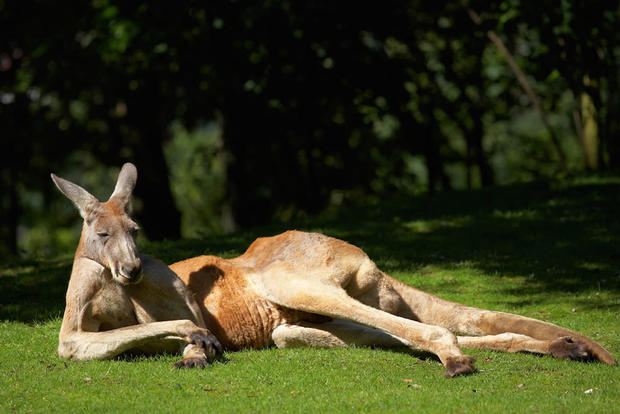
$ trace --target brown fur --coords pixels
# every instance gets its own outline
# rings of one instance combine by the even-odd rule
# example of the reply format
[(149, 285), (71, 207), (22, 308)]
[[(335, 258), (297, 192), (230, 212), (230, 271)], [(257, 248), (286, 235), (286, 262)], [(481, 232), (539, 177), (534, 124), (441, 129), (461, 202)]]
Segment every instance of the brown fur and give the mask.
[[(109, 203), (101, 203), (79, 187), (53, 176), (58, 187), (77, 205), (86, 220), (67, 293), (67, 305), (60, 334), (59, 354), (75, 358), (108, 358), (130, 349), (154, 352), (169, 351), (185, 344), (184, 358), (176, 367), (201, 367), (219, 348), (218, 338), (227, 349), (262, 348), (274, 344), (280, 347), (314, 346), (337, 347), (356, 345), (405, 346), (431, 352), (437, 355), (446, 368), (446, 377), (474, 373), (473, 359), (462, 353), (461, 346), (514, 352), (529, 351), (571, 359), (592, 359), (614, 365), (614, 358), (595, 341), (559, 326), (516, 315), (478, 309), (447, 301), (409, 286), (383, 273), (362, 250), (345, 242), (321, 234), (290, 231), (271, 237), (257, 239), (243, 255), (233, 259), (205, 256), (190, 258), (168, 266), (137, 254), (135, 243), (127, 235), (135, 225), (126, 214), (125, 207), (135, 180), (135, 167), (125, 165)], [(100, 232), (113, 232), (107, 248), (102, 246)]]
[(444, 374), (446, 378), (450, 378), (461, 375), (467, 375), (473, 373), (473, 365), (474, 359), (470, 356), (464, 356), (460, 357), (449, 357), (445, 364), (446, 370)]
[(183, 276), (182, 279), (193, 293), (197, 301), (201, 304), (202, 314), (208, 328), (226, 348), (233, 350), (246, 349), (260, 349), (272, 344), (271, 334), (276, 327), (284, 323), (294, 323), (304, 320), (312, 319), (310, 314), (282, 307), (274, 303), (261, 298), (248, 284), (240, 268), (230, 261), (214, 256), (200, 256), (195, 258), (176, 263), (170, 267), (176, 273)]

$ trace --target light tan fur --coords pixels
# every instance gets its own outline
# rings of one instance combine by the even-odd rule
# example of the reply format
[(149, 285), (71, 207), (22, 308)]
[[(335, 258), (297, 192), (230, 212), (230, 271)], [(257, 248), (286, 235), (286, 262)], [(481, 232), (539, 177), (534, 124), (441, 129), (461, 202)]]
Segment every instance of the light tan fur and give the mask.
[(107, 202), (102, 203), (82, 188), (52, 174), (52, 179), (63, 194), (73, 201), (78, 208), (84, 220), (80, 241), (76, 252), (66, 297), (66, 306), (59, 336), (58, 352), (60, 356), (79, 360), (112, 358), (126, 351), (158, 352), (183, 350), (184, 359), (177, 366), (204, 366), (220, 347), (219, 342), (205, 327), (201, 312), (191, 293), (177, 275), (161, 262), (138, 254), (135, 242), (136, 225), (127, 214), (128, 202), (137, 178), (137, 171), (133, 165), (125, 164), (120, 173), (114, 193)]
[[(212, 343), (218, 340), (226, 349), (263, 348), (274, 344), (279, 347), (315, 346), (324, 347), (342, 347), (354, 345), (405, 346), (435, 353), (446, 368), (446, 377), (474, 372), (472, 358), (462, 353), (461, 346), (514, 352), (529, 351), (570, 359), (593, 359), (614, 365), (614, 360), (604, 348), (592, 340), (562, 327), (521, 316), (473, 308), (447, 301), (409, 286), (383, 273), (362, 250), (345, 242), (321, 234), (289, 231), (277, 236), (257, 239), (243, 255), (233, 259), (205, 256), (194, 257), (171, 265), (169, 271), (163, 264), (142, 258), (144, 278), (139, 283), (123, 284), (123, 277), (114, 277), (116, 266), (106, 266), (103, 260), (85, 259), (80, 252), (89, 250), (80, 243), (67, 296), (67, 309), (61, 332), (60, 354), (81, 358), (106, 358), (128, 349), (171, 350), (161, 339), (165, 338), (188, 344), (190, 350), (194, 349), (189, 331), (198, 330)], [(209, 355), (203, 355), (206, 341), (202, 341), (198, 359), (204, 361)], [(184, 321), (158, 322), (169, 319), (189, 319)], [(184, 286), (188, 288), (197, 300), (196, 304)], [(105, 336), (107, 340), (94, 339), (97, 335)]]

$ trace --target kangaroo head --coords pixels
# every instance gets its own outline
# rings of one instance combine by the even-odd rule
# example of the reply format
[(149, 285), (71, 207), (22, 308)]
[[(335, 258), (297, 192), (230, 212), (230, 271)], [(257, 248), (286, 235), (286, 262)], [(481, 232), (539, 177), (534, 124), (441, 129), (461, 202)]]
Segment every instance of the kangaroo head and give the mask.
[(101, 202), (87, 191), (74, 183), (51, 174), (52, 179), (61, 192), (75, 204), (84, 220), (82, 233), (76, 256), (85, 257), (95, 261), (110, 270), (113, 278), (117, 283), (124, 285), (139, 283), (142, 278), (142, 265), (139, 257), (135, 238), (139, 227), (128, 215), (128, 206), (137, 178), (137, 169), (133, 164), (125, 163), (121, 170), (113, 193), (107, 202)]

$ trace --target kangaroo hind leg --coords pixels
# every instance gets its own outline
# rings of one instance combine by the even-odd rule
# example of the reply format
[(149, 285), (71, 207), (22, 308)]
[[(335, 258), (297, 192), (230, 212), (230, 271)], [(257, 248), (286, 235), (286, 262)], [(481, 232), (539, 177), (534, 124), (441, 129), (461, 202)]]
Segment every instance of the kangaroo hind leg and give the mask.
[[(393, 287), (403, 299), (404, 305), (401, 312), (412, 315), (423, 323), (438, 325), (463, 336), (463, 341), (459, 340), (459, 344), (466, 347), (503, 350), (518, 348), (517, 344), (522, 344), (525, 351), (530, 347), (537, 348), (533, 352), (548, 354), (564, 359), (585, 360), (595, 360), (609, 364), (617, 363), (608, 351), (595, 341), (571, 330), (546, 322), (518, 315), (469, 307), (442, 299), (411, 287), (386, 275), (391, 282)], [(512, 334), (502, 336), (499, 334)], [(481, 337), (476, 339), (471, 337)]]
[(413, 345), (404, 340), (379, 330), (344, 320), (337, 319), (324, 323), (311, 323), (303, 322), (296, 324), (286, 324), (278, 326), (271, 335), (276, 346), (280, 348), (310, 347), (325, 348), (342, 348), (352, 346), (366, 346), (395, 347), (404, 346), (409, 347)]
[(295, 275), (295, 271), (291, 267), (281, 264), (272, 266), (256, 276), (254, 280), (256, 288), (265, 298), (282, 306), (303, 311), (347, 320), (386, 332), (394, 336), (404, 339), (418, 349), (429, 351), (437, 355), (446, 368), (446, 376), (450, 377), (474, 372), (474, 368), (471, 357), (462, 354), (455, 336), (445, 328), (425, 324), (397, 316), (361, 303), (348, 295), (344, 288), (334, 283), (328, 278), (311, 280), (307, 277)]

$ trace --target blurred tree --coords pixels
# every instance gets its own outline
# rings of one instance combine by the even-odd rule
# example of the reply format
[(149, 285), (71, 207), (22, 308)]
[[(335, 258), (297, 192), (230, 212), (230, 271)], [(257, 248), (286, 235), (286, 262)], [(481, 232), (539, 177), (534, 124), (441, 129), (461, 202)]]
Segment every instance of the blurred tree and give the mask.
[(530, 37), (530, 47), (533, 52), (528, 64), (529, 71), (540, 79), (555, 80), (560, 77), (564, 84), (556, 87), (556, 91), (571, 90), (574, 101), (573, 117), (575, 121), (576, 134), (581, 140), (585, 162), (588, 168), (597, 169), (601, 164), (614, 169), (620, 168), (620, 123), (616, 115), (620, 109), (620, 92), (619, 83), (620, 35), (617, 29), (620, 18), (620, 9), (616, 1), (579, 1), (503, 2), (495, 16), (502, 31), (513, 38)]
[[(20, 51), (23, 63), (16, 72), (14, 81), (5, 83), (12, 92), (24, 97), (22, 117), (14, 118), (17, 127), (26, 138), (18, 144), (27, 159), (36, 161), (39, 150), (45, 175), (39, 170), (22, 171), (25, 180), (35, 180), (38, 186), (49, 187), (48, 176), (52, 166), (62, 164), (62, 160), (76, 150), (87, 150), (108, 165), (120, 165), (125, 159), (135, 162), (140, 171), (140, 179), (134, 194), (144, 203), (158, 208), (138, 210), (138, 218), (144, 226), (147, 236), (154, 239), (179, 237), (180, 217), (169, 190), (167, 167), (163, 157), (162, 144), (169, 124), (174, 116), (172, 112), (174, 104), (161, 95), (160, 89), (166, 86), (164, 75), (160, 84), (157, 70), (148, 71), (146, 61), (136, 62), (135, 56), (126, 53), (131, 41), (138, 33), (138, 24), (119, 16), (117, 7), (105, 1), (79, 4), (69, 10), (61, 10), (53, 3), (38, 1), (6, 5), (2, 15), (10, 25), (4, 26), (3, 38), (8, 48)], [(36, 124), (45, 123), (44, 134), (29, 127), (32, 121)], [(141, 65), (142, 71), (137, 78), (142, 84), (133, 89), (134, 74)], [(11, 157), (9, 169), (20, 165), (17, 158)]]
[[(529, 125), (523, 93), (506, 62), (486, 36), (492, 30), (511, 53), (547, 113), (561, 113), (565, 91), (571, 91), (575, 107), (562, 117), (574, 118), (589, 168), (619, 167), (618, 62), (617, 4), (610, 2), (525, 2), (517, 0), (428, 3), (417, 0), (390, 0), (380, 3), (264, 1), (251, 4), (218, 0), (203, 4), (188, 0), (172, 3), (96, 0), (66, 7), (40, 0), (0, 3), (0, 108), (2, 119), (0, 212), (7, 222), (0, 233), (2, 252), (15, 252), (18, 225), (28, 216), (27, 189), (41, 192), (44, 206), (53, 195), (47, 173), (66, 169), (67, 159), (89, 153), (100, 163), (117, 166), (126, 161), (136, 162), (141, 176), (136, 189), (138, 218), (150, 239), (179, 237), (181, 220), (168, 177), (177, 185), (195, 185), (195, 174), (215, 172), (217, 178), (205, 179), (203, 190), (215, 194), (210, 202), (195, 193), (175, 188), (179, 208), (198, 210), (185, 217), (218, 232), (317, 212), (331, 201), (380, 194), (491, 185), (498, 181), (558, 172), (562, 161), (541, 136), (545, 126)], [(212, 162), (180, 153), (182, 146), (170, 144), (173, 123), (190, 130), (215, 122), (222, 134)], [(185, 140), (187, 147), (207, 154), (213, 143)], [(198, 219), (198, 213), (226, 217), (226, 225)], [(555, 143), (560, 153), (570, 146), (564, 136)], [(466, 9), (477, 11), (481, 24), (473, 24)], [(215, 213), (217, 206), (231, 214)]]

